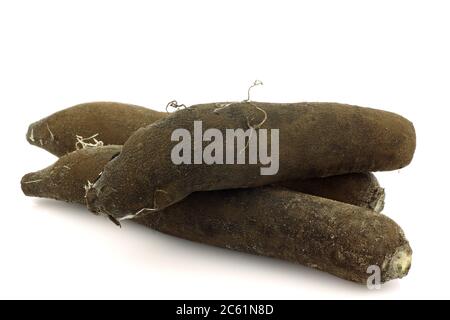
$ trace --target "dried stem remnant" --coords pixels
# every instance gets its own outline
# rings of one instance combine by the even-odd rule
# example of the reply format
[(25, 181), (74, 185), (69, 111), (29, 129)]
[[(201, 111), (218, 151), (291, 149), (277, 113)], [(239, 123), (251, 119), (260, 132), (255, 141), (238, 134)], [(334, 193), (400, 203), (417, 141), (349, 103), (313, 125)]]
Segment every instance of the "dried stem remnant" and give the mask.
[[(79, 135), (76, 135), (76, 141), (75, 146), (76, 150), (90, 148), (100, 147), (104, 145), (102, 140), (101, 142), (95, 138), (100, 134), (97, 133), (89, 137), (85, 138)], [(91, 140), (94, 142), (87, 142)]]

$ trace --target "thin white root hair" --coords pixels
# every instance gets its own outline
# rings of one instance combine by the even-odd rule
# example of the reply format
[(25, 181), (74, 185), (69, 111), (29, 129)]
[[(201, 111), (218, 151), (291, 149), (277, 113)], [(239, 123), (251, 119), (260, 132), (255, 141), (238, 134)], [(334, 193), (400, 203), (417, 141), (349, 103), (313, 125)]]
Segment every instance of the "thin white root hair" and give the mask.
[(62, 167), (69, 170), (71, 170), (71, 168), (69, 166), (65, 165)]
[(247, 99), (243, 101), (249, 102), (250, 100), (251, 102), (250, 95), (251, 89), (257, 86), (262, 85), (263, 85), (263, 82), (259, 80), (255, 80), (253, 84), (248, 88), (247, 95)]
[(55, 138), (54, 135), (50, 129), (48, 124), (46, 124), (47, 129), (50, 134), (51, 141), (54, 141)]
[(84, 186), (85, 192), (85, 198), (87, 195), (88, 191), (90, 191), (93, 187), (95, 185), (88, 180), (86, 185)]
[(251, 101), (250, 92), (251, 94), (251, 89), (257, 86), (262, 85), (263, 85), (263, 82), (259, 80), (255, 80), (253, 84), (248, 88), (247, 95), (247, 99), (243, 101), (248, 103), (253, 106), (260, 111), (263, 112), (264, 116), (263, 120), (258, 124), (254, 126), (251, 125), (249, 120), (247, 117), (247, 124), (250, 129), (254, 129), (250, 132), (249, 138), (245, 146), (240, 152), (241, 153), (247, 149), (251, 140), (253, 132), (254, 131), (258, 129), (266, 122), (267, 118), (267, 112), (253, 103)]
[(120, 221), (136, 219), (137, 218), (145, 212), (154, 212), (158, 211), (158, 209), (152, 208), (143, 208), (134, 214), (127, 215), (116, 220)]
[(263, 112), (264, 116), (263, 120), (259, 123), (253, 126), (250, 123), (250, 121), (247, 117), (247, 125), (251, 130), (249, 137), (245, 146), (241, 151), (240, 149), (240, 153), (244, 152), (248, 147), (250, 143), (252, 137), (253, 131), (255, 131), (261, 127), (266, 121), (268, 116), (267, 117), (267, 112), (253, 103), (249, 101), (245, 101), (248, 103), (253, 106), (257, 109)]
[(212, 111), (215, 113), (219, 113), (217, 112), (228, 107), (236, 103), (232, 102), (229, 102), (231, 103), (216, 103), (217, 108)]
[[(252, 137), (253, 133), (253, 131), (259, 129), (266, 122), (268, 117), (267, 112), (263, 109), (259, 107), (251, 101), (251, 89), (257, 86), (263, 85), (263, 82), (259, 80), (255, 80), (253, 84), (248, 88), (247, 95), (247, 99), (246, 99), (241, 102), (250, 104), (258, 110), (262, 112), (264, 116), (262, 121), (259, 123), (255, 125), (251, 125), (250, 122), (249, 118), (247, 118), (247, 124), (248, 128), (253, 129), (250, 133), (249, 137), (243, 149), (238, 152), (241, 153), (245, 151), (248, 147)], [(218, 107), (212, 112), (216, 113), (238, 102), (231, 102), (229, 103), (215, 103)]]
[[(79, 135), (76, 135), (76, 139), (77, 141), (75, 144), (75, 146), (77, 150), (91, 148), (100, 147), (104, 145), (103, 141), (100, 141), (95, 138), (100, 134), (97, 133), (89, 137), (85, 138)], [(94, 142), (89, 142), (87, 141), (91, 140)]]
[(168, 192), (162, 189), (156, 189), (154, 193), (153, 202), (153, 207), (157, 209), (158, 210), (159, 210), (156, 202), (156, 193), (161, 192), (159, 193), (163, 193), (167, 195), (169, 194)]
[[(250, 142), (252, 138), (253, 133), (255, 130), (256, 129), (250, 126), (248, 127), (253, 130), (250, 131), (250, 134), (246, 143), (244, 147), (245, 148), (242, 148), (239, 152), (239, 154), (243, 153), (249, 146)], [(248, 119), (247, 118), (247, 123), (249, 123)]]
[(33, 180), (24, 182), (22, 183), (26, 184), (38, 183), (44, 180), (42, 179), (36, 179), (38, 180)]
[(169, 106), (171, 108), (177, 109), (176, 110), (183, 107), (186, 108), (187, 108), (185, 104), (177, 104), (179, 103), (175, 100), (170, 101), (168, 104), (167, 104), (165, 109), (168, 114), (171, 113), (168, 110)]
[(251, 126), (248, 119), (247, 120), (247, 125), (251, 128), (258, 129), (266, 122), (268, 115), (267, 117), (267, 112), (253, 103), (249, 101), (246, 102), (250, 104), (253, 106), (264, 114), (264, 117), (262, 121), (258, 124), (254, 126)]
[(168, 192), (162, 189), (157, 189), (156, 188), (155, 193), (158, 192), (160, 192), (166, 194), (168, 194)]
[(30, 136), (29, 137), (30, 141), (35, 142), (34, 135), (34, 128), (31, 128)]
[[(256, 86), (263, 85), (263, 82), (259, 80), (255, 80), (253, 84), (248, 88), (247, 95), (247, 99), (246, 99), (241, 102), (249, 102), (251, 101), (251, 97), (250, 92), (251, 94), (251, 89)], [(231, 102), (229, 103), (216, 103), (216, 104), (218, 107), (212, 112), (216, 113), (221, 110), (226, 108), (238, 102)], [(259, 109), (263, 111), (263, 110), (257, 107)]]
[(168, 192), (162, 189), (156, 189), (154, 193), (153, 201), (154, 203), (153, 204), (154, 208), (143, 208), (136, 212), (137, 213), (127, 215), (116, 220), (120, 221), (118, 222), (125, 220), (129, 220), (137, 218), (145, 212), (157, 212), (161, 210), (157, 207), (155, 194), (158, 192), (165, 193), (163, 194), (168, 194)]

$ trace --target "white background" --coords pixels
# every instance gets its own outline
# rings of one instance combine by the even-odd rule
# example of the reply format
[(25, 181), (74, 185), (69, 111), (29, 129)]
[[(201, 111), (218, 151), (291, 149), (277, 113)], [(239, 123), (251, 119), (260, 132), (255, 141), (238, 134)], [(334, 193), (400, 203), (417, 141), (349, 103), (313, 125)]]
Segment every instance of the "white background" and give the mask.
[[(0, 100), (2, 149), (1, 156), (0, 298), (246, 298), (250, 299), (351, 298), (371, 299), (388, 298), (449, 298), (449, 221), (449, 150), (450, 6), (448, 1), (167, 1), (19, 1), (0, 1)], [(175, 99), (184, 104), (245, 99), (248, 85), (255, 79), (262, 79), (265, 85), (254, 90), (252, 99), (260, 101), (288, 102), (301, 101), (335, 101), (379, 108), (399, 113), (413, 121), (417, 132), (417, 150), (412, 165), (400, 171), (377, 174), (387, 193), (386, 213), (403, 227), (414, 251), (412, 270), (406, 278), (388, 283), (380, 291), (369, 291), (364, 287), (294, 264), (217, 249), (169, 237), (130, 223), (119, 229), (105, 219), (93, 216), (83, 208), (53, 201), (25, 198), (20, 189), (20, 176), (51, 164), (57, 158), (26, 143), (25, 134), (28, 124), (61, 109), (78, 103), (102, 100), (127, 102), (162, 110), (168, 101)]]

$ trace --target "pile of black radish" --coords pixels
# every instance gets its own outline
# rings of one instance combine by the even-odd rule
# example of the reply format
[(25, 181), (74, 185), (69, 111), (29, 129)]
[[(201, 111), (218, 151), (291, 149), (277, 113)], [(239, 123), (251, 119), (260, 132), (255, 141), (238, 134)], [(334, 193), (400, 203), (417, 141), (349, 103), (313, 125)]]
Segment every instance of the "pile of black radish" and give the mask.
[[(380, 213), (384, 206), (384, 192), (372, 172), (394, 170), (407, 166), (413, 158), (416, 140), (413, 124), (397, 114), (379, 110), (335, 103), (265, 103), (245, 101), (237, 103), (212, 103), (180, 108), (170, 114), (123, 103), (99, 102), (82, 104), (58, 112), (30, 125), (27, 134), (27, 141), (60, 157), (54, 164), (42, 170), (24, 175), (21, 182), (22, 190), (27, 196), (49, 198), (84, 205), (95, 214), (104, 215), (118, 225), (126, 218), (164, 233), (189, 240), (248, 253), (282, 259), (315, 268), (354, 282), (367, 284), (369, 267), (379, 267), (381, 282), (404, 277), (410, 269), (412, 252), (401, 228), (391, 219)], [(180, 129), (195, 137), (195, 126), (200, 120), (203, 132), (212, 129), (224, 133), (231, 129), (278, 130), (278, 168), (275, 174), (261, 174), (262, 163), (174, 163), (170, 155), (178, 142), (173, 139), (173, 132)], [(246, 139), (245, 152), (254, 137), (250, 134)]]

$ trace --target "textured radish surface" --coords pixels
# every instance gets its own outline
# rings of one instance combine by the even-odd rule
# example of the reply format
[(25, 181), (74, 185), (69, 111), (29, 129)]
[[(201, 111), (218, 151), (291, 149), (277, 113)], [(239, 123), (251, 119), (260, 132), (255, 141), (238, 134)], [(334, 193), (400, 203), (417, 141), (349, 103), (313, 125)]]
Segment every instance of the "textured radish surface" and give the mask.
[(42, 170), (26, 174), (22, 179), (21, 186), (24, 193), (29, 196), (48, 198), (69, 202), (86, 204), (85, 195), (86, 192), (85, 187), (89, 186), (89, 183), (96, 180), (106, 164), (116, 155), (121, 152), (121, 146), (107, 146), (83, 149), (75, 151), (64, 156), (59, 159), (52, 165)]
[(133, 105), (113, 102), (93, 102), (78, 105), (62, 110), (32, 124), (28, 127), (27, 138), (28, 142), (34, 145), (42, 148), (57, 156), (62, 156), (77, 149), (78, 144), (80, 137), (85, 139), (92, 137), (92, 139), (87, 139), (84, 143), (92, 143), (94, 137), (97, 141), (101, 141), (105, 145), (123, 145), (132, 133), (142, 127), (150, 124), (166, 116), (165, 112), (159, 112), (149, 109)]
[(354, 173), (322, 178), (301, 179), (285, 181), (277, 183), (278, 186), (283, 186), (289, 189), (334, 200), (347, 203), (366, 208), (379, 212), (383, 211), (384, 205), (385, 193), (383, 188), (381, 188), (374, 174), (370, 173)]
[[(102, 171), (105, 165), (113, 158), (119, 154), (122, 148), (121, 146), (101, 146), (78, 150), (61, 157), (52, 165), (42, 170), (24, 175), (21, 183), (24, 193), (29, 196), (48, 198), (86, 205), (85, 192), (85, 187), (91, 187)], [(368, 208), (378, 212), (381, 211), (382, 206), (376, 204), (383, 203), (384, 191), (379, 185), (374, 175), (370, 173), (358, 173), (322, 178), (314, 178), (303, 180), (291, 180), (277, 184), (297, 191)]]
[(356, 206), (276, 187), (261, 187), (263, 188), (226, 190), (194, 193), (184, 200), (161, 211), (152, 213), (137, 219), (139, 223), (168, 234), (194, 241), (248, 253), (272, 257), (301, 264), (327, 272), (348, 280), (366, 284), (369, 275), (367, 271), (370, 266), (380, 267), (382, 282), (405, 276), (409, 272), (412, 252), (401, 228), (392, 220), (384, 215)]
[[(105, 166), (104, 172), (87, 195), (88, 205), (91, 211), (97, 212), (101, 211), (118, 219), (127, 218), (141, 212), (159, 210), (179, 201), (194, 191), (201, 191), (260, 186), (291, 179), (302, 179), (316, 177), (324, 177), (349, 173), (400, 169), (409, 164), (412, 159), (415, 148), (415, 132), (412, 123), (397, 114), (379, 110), (334, 103), (294, 103), (288, 104), (245, 102), (241, 103), (203, 104), (180, 110), (153, 124), (138, 130), (127, 140), (120, 155)], [(261, 175), (260, 169), (266, 165), (259, 164), (195, 164), (174, 164), (171, 159), (171, 151), (178, 142), (171, 141), (171, 136), (175, 129), (185, 128), (193, 135), (195, 120), (202, 120), (203, 129), (216, 128), (223, 132), (227, 129), (247, 128), (260, 125), (261, 129), (279, 129), (279, 171), (274, 175)]]

